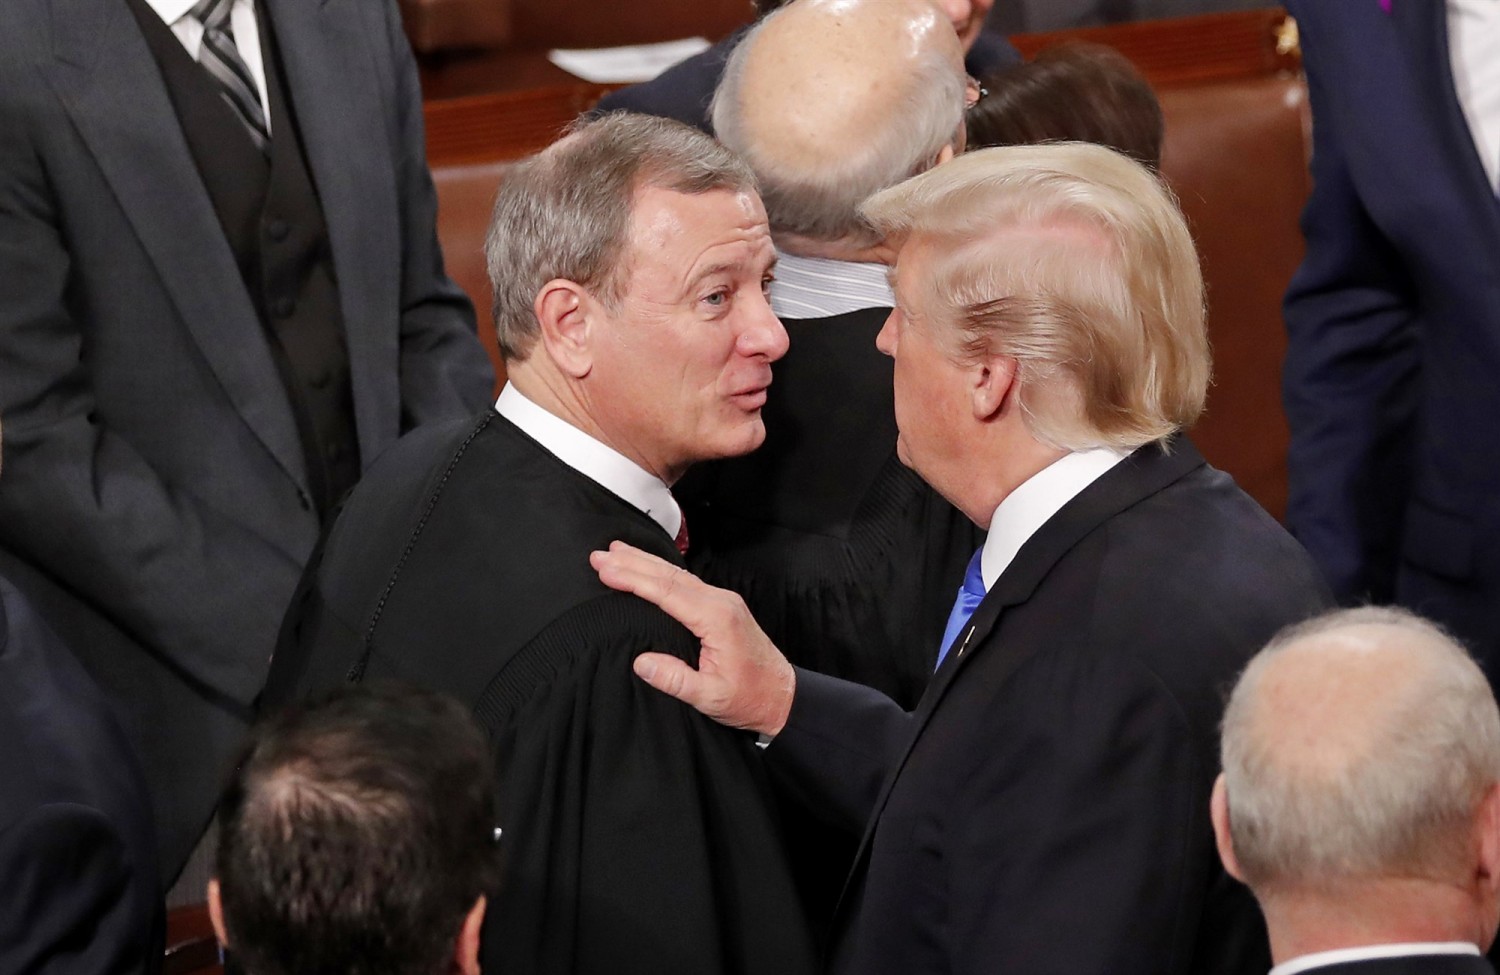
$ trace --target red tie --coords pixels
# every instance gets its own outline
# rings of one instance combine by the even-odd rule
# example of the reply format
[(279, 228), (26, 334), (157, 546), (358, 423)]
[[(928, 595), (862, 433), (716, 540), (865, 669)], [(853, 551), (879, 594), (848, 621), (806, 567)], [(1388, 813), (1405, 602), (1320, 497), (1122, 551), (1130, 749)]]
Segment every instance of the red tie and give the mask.
[(675, 545), (680, 554), (686, 556), (690, 543), (687, 522), (684, 514), (680, 526), (675, 538)]

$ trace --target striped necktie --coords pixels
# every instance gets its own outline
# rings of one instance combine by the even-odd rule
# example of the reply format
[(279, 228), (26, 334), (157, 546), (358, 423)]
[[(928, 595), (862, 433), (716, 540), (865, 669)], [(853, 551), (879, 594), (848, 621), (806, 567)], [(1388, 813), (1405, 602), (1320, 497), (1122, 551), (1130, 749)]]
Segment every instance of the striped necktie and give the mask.
[(938, 653), (936, 669), (940, 667), (960, 634), (985, 596), (985, 589), (981, 568), (983, 549), (977, 550), (970, 561), (950, 614)]
[(223, 97), (244, 124), (253, 142), (263, 154), (267, 151), (269, 132), (254, 80), (238, 50), (230, 21), (230, 12), (234, 0), (199, 0), (189, 14), (202, 23), (204, 30), (198, 61), (218, 83)]

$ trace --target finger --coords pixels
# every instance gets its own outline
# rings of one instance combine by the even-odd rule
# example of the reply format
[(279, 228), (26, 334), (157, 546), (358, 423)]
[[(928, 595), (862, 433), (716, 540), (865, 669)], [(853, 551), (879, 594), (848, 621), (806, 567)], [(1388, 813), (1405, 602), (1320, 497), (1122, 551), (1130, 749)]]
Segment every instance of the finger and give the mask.
[(708, 613), (721, 592), (680, 567), (616, 541), (607, 552), (591, 552), (590, 561), (604, 584), (617, 590), (634, 594), (656, 605), (701, 638)]
[(671, 655), (658, 653), (642, 653), (633, 660), (633, 669), (637, 676), (654, 688), (703, 711), (703, 677), (684, 661)]
[(613, 588), (634, 592), (634, 588), (653, 578), (663, 581), (683, 571), (680, 565), (671, 563), (620, 541), (611, 542), (608, 550), (591, 552), (590, 562), (605, 583)]

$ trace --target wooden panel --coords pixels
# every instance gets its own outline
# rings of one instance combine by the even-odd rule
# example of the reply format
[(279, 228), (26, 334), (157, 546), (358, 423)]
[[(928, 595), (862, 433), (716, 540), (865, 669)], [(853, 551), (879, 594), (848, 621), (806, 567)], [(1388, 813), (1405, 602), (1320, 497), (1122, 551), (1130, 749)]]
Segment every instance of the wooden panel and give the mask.
[(749, 0), (533, 0), (509, 0), (516, 45), (539, 48), (594, 47), (656, 42), (700, 35), (715, 41), (752, 19), (754, 12)]
[(429, 164), (439, 166), (516, 159), (535, 152), (549, 145), (573, 119), (595, 103), (603, 90), (593, 87), (574, 87), (503, 93), (427, 103), (426, 116)]
[(429, 163), (434, 167), (516, 159), (545, 148), (576, 117), (593, 106), (610, 87), (586, 82), (550, 64), (544, 52), (503, 51), (460, 54), (424, 60), (421, 70)]
[(1043, 33), (1014, 35), (1011, 40), (1028, 59), (1042, 49), (1067, 39), (1105, 43), (1129, 57), (1155, 85), (1164, 86), (1263, 75), (1300, 67), (1294, 27), (1283, 10), (1275, 9), (1246, 11)]

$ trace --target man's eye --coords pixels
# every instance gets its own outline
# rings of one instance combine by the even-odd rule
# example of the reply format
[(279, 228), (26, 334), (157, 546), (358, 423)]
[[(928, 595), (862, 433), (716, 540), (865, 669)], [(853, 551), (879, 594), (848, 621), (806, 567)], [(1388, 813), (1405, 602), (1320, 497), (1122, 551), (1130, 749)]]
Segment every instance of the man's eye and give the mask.
[(710, 306), (717, 307), (721, 306), (728, 301), (728, 291), (720, 290), (706, 295), (702, 300)]
[(774, 275), (768, 275), (763, 278), (761, 283), (762, 293), (768, 295), (775, 280)]

